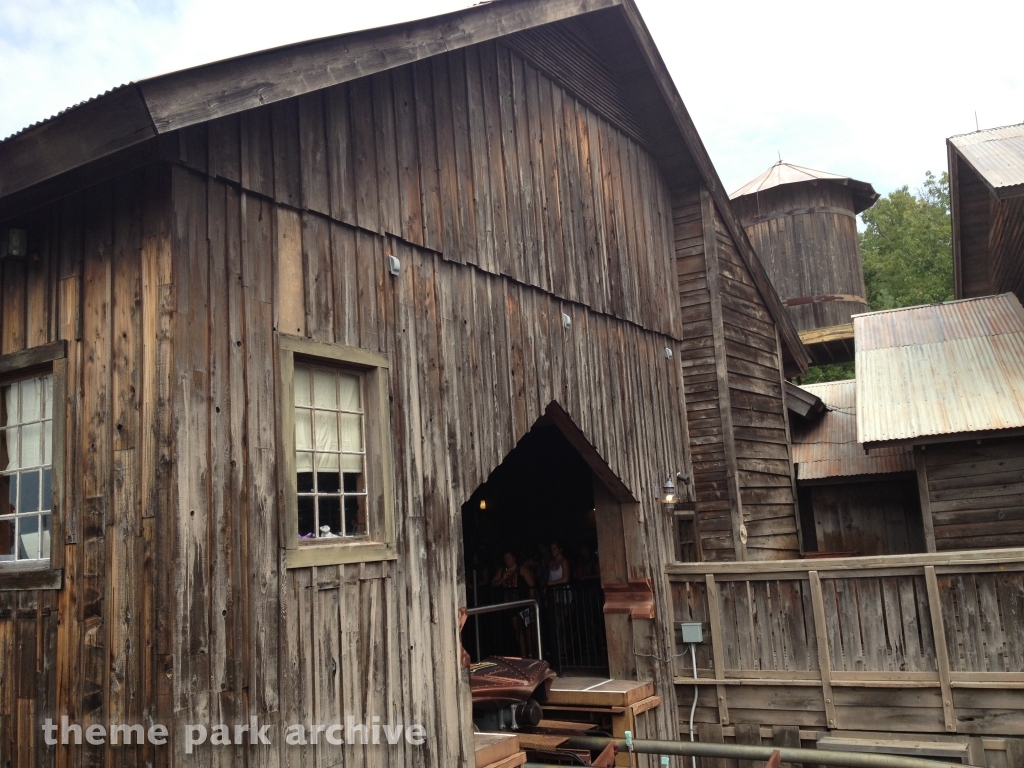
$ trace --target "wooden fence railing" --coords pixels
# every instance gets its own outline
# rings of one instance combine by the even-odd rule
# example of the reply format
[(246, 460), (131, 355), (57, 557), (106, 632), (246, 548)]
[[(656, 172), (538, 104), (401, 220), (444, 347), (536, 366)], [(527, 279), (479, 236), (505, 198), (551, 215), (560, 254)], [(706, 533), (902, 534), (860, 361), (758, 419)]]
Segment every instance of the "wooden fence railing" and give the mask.
[[(698, 621), (705, 625), (705, 642), (697, 647), (698, 722), (727, 724), (737, 722), (835, 729), (1024, 735), (1024, 548), (937, 554), (767, 562), (676, 564), (665, 567), (672, 589), (675, 622)], [(692, 662), (677, 633), (676, 683), (693, 686)], [(680, 708), (690, 696), (680, 687)]]

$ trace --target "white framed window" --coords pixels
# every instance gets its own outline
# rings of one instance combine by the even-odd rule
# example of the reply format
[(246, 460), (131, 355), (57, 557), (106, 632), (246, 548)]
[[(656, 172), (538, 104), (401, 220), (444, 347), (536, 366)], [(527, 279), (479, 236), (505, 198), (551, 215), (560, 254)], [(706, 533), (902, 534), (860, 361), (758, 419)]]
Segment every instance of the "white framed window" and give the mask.
[(391, 559), (396, 556), (389, 402), (387, 387), (388, 359), (368, 351), (340, 345), (320, 343), (281, 334), (279, 340), (280, 443), (279, 478), (283, 489), (284, 523), (287, 567), (298, 567)]
[(367, 502), (364, 399), (362, 393), (365, 378), (360, 372), (296, 362), (294, 367), (295, 449), (298, 536), (303, 541), (319, 538), (360, 537), (368, 535), (366, 514)]
[(49, 560), (52, 528), (53, 373), (12, 382), (0, 387), (0, 500), (0, 563)]
[(0, 356), (0, 591), (24, 589), (58, 589), (62, 584), (63, 546), (61, 519), (63, 503), (63, 449), (66, 367), (66, 344), (62, 341)]

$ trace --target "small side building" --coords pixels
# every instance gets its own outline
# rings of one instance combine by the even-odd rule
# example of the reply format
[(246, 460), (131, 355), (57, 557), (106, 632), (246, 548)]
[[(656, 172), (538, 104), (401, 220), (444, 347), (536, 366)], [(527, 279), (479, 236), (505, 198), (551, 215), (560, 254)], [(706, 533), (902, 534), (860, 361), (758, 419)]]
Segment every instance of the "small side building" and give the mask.
[(805, 556), (868, 555), (891, 555), (925, 551), (912, 447), (902, 445), (888, 446), (867, 452), (856, 436), (856, 381), (852, 379), (805, 386), (801, 389), (822, 402), (826, 409), (815, 419), (794, 418), (792, 427), (793, 451), (801, 514)]
[(927, 551), (1024, 546), (1024, 307), (1012, 292), (994, 296), (867, 314), (854, 318), (857, 348), (856, 365), (857, 439), (870, 451), (881, 448), (913, 448)]
[(956, 298), (969, 298), (1013, 291), (1019, 299), (1024, 299), (1024, 123), (951, 137), (947, 140), (953, 244), (955, 291)]

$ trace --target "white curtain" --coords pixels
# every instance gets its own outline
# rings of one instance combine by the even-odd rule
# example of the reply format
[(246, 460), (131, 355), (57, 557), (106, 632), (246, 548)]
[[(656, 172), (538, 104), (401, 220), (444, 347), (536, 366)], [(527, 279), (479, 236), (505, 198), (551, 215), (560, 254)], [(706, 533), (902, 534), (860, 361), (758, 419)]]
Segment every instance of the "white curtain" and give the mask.
[[(13, 384), (3, 389), (5, 405), (5, 417), (4, 422), (1, 426), (7, 426), (18, 423), (19, 419), (18, 412), (18, 384)], [(18, 429), (9, 429), (5, 431), (6, 445), (6, 463), (2, 470), (12, 470), (17, 469), (18, 447)]]
[[(363, 461), (362, 456), (351, 452), (363, 452), (360, 382), (357, 376), (321, 370), (296, 367), (294, 379), (296, 408), (295, 421), (296, 471), (300, 473), (313, 472), (314, 452), (317, 472), (362, 472)], [(337, 410), (358, 412), (338, 414)], [(310, 406), (330, 410), (311, 410)]]

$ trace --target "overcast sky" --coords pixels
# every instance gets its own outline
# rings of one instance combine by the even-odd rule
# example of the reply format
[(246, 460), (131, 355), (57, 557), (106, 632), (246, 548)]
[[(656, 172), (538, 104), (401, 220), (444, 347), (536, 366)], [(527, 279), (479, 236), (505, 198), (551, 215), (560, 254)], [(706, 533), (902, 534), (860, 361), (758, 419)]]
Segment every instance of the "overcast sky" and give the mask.
[[(782, 0), (732, 3), (719, 0), (636, 0), (728, 191), (738, 188), (779, 159), (872, 182), (883, 194), (906, 183), (917, 189), (927, 169), (938, 173), (946, 168), (945, 137), (975, 129), (975, 113), (981, 128), (1024, 122), (1024, 69), (1020, 34), (1024, 26), (1024, 3), (1019, 0), (979, 0), (966, 4), (881, 0), (841, 3), (828, 0)], [(5, 136), (120, 83), (281, 44), (445, 12), (472, 4), (459, 0), (0, 0), (0, 136)]]

